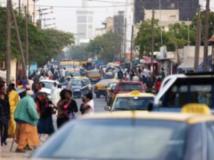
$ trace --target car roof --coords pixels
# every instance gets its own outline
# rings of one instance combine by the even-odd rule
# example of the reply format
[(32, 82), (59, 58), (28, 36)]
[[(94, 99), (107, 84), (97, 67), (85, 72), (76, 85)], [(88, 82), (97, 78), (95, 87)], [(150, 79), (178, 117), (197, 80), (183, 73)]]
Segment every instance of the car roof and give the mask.
[(54, 83), (54, 82), (58, 83), (58, 81), (52, 80), (40, 80), (40, 82), (47, 82)]
[(125, 93), (121, 93), (117, 94), (116, 98), (121, 97), (155, 97), (155, 95), (151, 93), (145, 93), (137, 91), (133, 91), (131, 92)]
[(83, 76), (76, 76), (71, 79), (80, 79), (78, 80), (89, 79), (87, 77)]
[(139, 119), (158, 120), (163, 120), (170, 121), (181, 122), (189, 124), (195, 124), (212, 121), (214, 122), (214, 116), (212, 115), (193, 114), (174, 113), (162, 112), (157, 112), (139, 111), (117, 111), (113, 112), (106, 112), (93, 114), (89, 114), (84, 116), (83, 115), (81, 119), (131, 119), (129, 120), (135, 119)]
[(115, 83), (120, 82), (116, 79), (102, 79), (98, 82), (97, 83), (97, 84), (102, 83), (110, 83), (114, 82)]
[(119, 81), (119, 84), (123, 84), (121, 83), (126, 84), (142, 84), (142, 82), (136, 81)]

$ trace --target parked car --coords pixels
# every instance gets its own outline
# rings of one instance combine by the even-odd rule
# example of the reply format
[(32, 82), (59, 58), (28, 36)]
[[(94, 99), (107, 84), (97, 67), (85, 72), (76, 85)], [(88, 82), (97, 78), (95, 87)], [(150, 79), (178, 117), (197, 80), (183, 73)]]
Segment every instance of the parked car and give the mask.
[(101, 80), (97, 83), (95, 84), (94, 89), (94, 93), (95, 93), (97, 98), (100, 98), (101, 95), (106, 96), (106, 90), (109, 83), (115, 82), (115, 83), (119, 81), (116, 79), (103, 79)]
[(152, 108), (153, 103), (155, 95), (154, 94), (146, 93), (142, 93), (138, 91), (134, 91), (127, 93), (123, 93), (117, 94), (117, 95), (112, 105), (113, 106), (107, 106), (106, 110), (113, 111), (117, 111), (124, 110), (122, 111), (131, 110), (151, 110)]
[[(56, 159), (54, 160), (64, 159), (81, 160), (86, 159), (93, 160), (91, 159), (102, 160), (128, 160), (132, 159), (153, 160), (213, 160), (214, 158), (213, 146), (214, 142), (214, 116), (210, 115), (185, 114), (177, 113), (160, 113), (140, 111), (126, 111), (124, 112), (113, 112), (96, 114), (87, 116), (75, 121), (71, 121), (55, 134), (43, 145), (34, 153), (32, 159)], [(82, 135), (88, 133), (84, 136)]]
[(80, 77), (78, 78), (72, 78), (68, 84), (67, 88), (72, 90), (73, 94), (73, 96), (77, 98), (81, 98), (82, 96), (86, 94), (92, 90), (92, 88), (90, 80), (86, 77)]
[(214, 87), (214, 73), (191, 73), (187, 74), (181, 74), (173, 75), (166, 77), (163, 81), (159, 91), (154, 101), (155, 105), (154, 106), (154, 110), (165, 111), (179, 112), (183, 106), (189, 103), (200, 103), (208, 105), (213, 111), (214, 107), (214, 91), (213, 93)]

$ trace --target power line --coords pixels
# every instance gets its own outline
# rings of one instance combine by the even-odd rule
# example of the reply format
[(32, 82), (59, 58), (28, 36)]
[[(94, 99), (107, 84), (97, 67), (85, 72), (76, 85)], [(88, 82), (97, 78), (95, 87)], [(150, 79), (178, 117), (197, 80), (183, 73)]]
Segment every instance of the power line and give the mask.
[(91, 2), (93, 1), (105, 3), (109, 3), (114, 4), (112, 3), (117, 4), (125, 4), (125, 2), (115, 2), (103, 0), (87, 0)]
[[(93, 8), (91, 9), (96, 8), (111, 8), (124, 7), (133, 5), (133, 3), (128, 3), (130, 4), (118, 5), (104, 6), (88, 6), (84, 8)], [(48, 7), (61, 8), (65, 9), (76, 8), (82, 8), (82, 6), (69, 6), (55, 5), (37, 5), (37, 7)]]

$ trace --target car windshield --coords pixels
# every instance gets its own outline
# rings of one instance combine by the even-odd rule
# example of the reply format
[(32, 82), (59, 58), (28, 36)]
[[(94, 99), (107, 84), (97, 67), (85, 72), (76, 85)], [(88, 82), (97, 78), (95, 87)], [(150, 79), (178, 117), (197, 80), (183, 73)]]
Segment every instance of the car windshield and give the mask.
[(72, 79), (72, 86), (81, 86), (81, 81), (77, 79)]
[(117, 97), (113, 105), (113, 110), (147, 110), (149, 107), (153, 102), (153, 97)]
[(78, 72), (73, 72), (72, 74), (71, 72), (72, 76), (80, 76), (82, 75)]
[(122, 91), (127, 91), (140, 90), (141, 92), (142, 88), (141, 84), (137, 83), (136, 84), (134, 83), (123, 83), (119, 85), (121, 86), (120, 87)]
[(44, 84), (45, 88), (50, 89), (54, 88), (53, 87), (53, 83), (51, 82), (41, 82)]
[(72, 122), (59, 132), (35, 154), (35, 157), (40, 158), (60, 159), (85, 160), (124, 160), (183, 160), (184, 155), (185, 139), (186, 125), (180, 122), (159, 120), (135, 119), (102, 119), (82, 120), (78, 122)]

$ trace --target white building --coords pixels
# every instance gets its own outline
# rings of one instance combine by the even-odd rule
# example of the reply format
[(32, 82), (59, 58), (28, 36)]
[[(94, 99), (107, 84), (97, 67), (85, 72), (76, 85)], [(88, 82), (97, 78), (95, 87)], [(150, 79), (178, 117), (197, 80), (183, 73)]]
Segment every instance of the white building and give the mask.
[(134, 26), (134, 6), (129, 4), (134, 4), (134, 0), (126, 0), (126, 8), (125, 12), (126, 22), (126, 36), (125, 41), (126, 39), (125, 46), (125, 52), (126, 54), (130, 54), (131, 52), (131, 48), (132, 32), (132, 26)]
[[(181, 22), (179, 20), (179, 10), (177, 9), (173, 9), (175, 10), (154, 10), (154, 19), (157, 19), (159, 21), (159, 25), (165, 29), (167, 32), (169, 25), (170, 25)], [(151, 20), (152, 18), (152, 10), (145, 10), (144, 13), (145, 15), (144, 19), (147, 20)]]
[(77, 22), (76, 42), (77, 44), (86, 43), (90, 41), (91, 38), (92, 40), (94, 36), (94, 32), (93, 17), (93, 12), (91, 11), (83, 10), (79, 10), (76, 12)]

